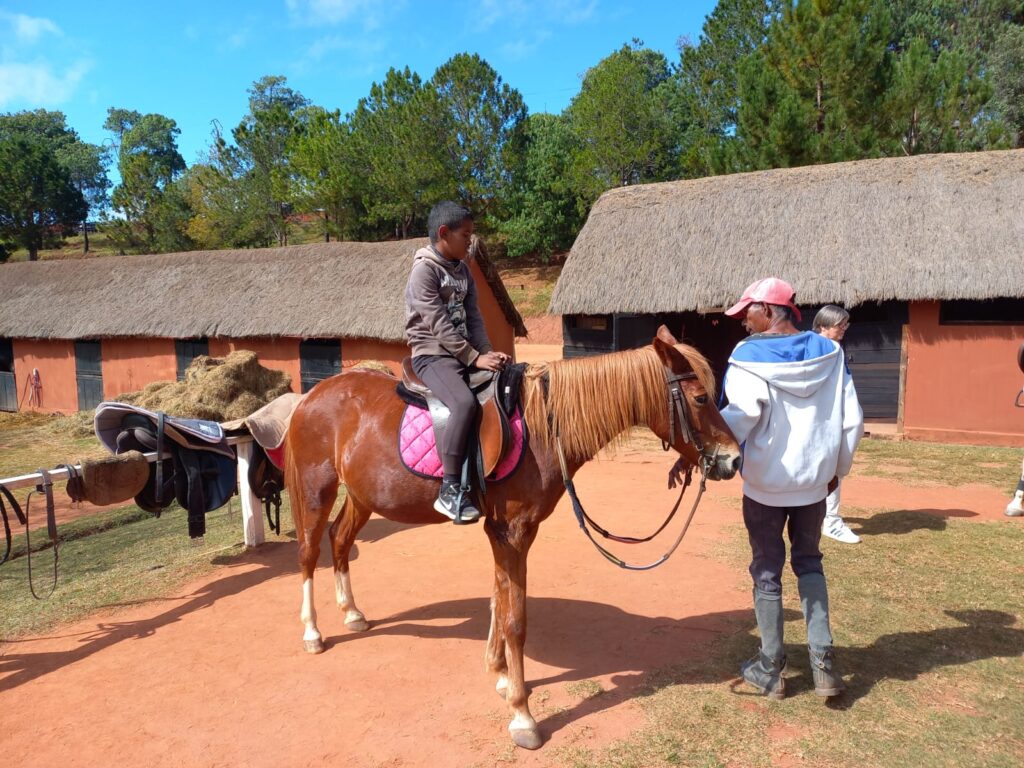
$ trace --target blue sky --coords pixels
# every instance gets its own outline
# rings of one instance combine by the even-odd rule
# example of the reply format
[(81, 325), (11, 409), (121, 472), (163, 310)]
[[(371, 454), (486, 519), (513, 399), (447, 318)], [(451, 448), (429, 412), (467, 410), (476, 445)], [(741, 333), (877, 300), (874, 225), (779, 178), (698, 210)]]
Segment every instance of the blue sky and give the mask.
[(247, 111), (247, 90), (261, 75), (284, 75), (292, 87), (320, 106), (348, 113), (390, 67), (409, 66), (426, 80), (442, 62), (459, 52), (478, 52), (513, 87), (521, 91), (531, 112), (560, 112), (578, 91), (582, 72), (635, 36), (676, 62), (678, 37), (698, 39), (705, 15), (715, 6), (714, 0), (631, 2), (596, 0), (455, 0), (440, 3), (402, 0), (252, 0), (247, 4), (185, 0), (169, 3), (0, 0), (0, 113), (43, 107), (63, 111), (84, 140), (100, 144), (108, 136), (101, 128), (109, 106), (160, 113), (178, 121), (180, 151), (190, 166), (209, 144), (213, 119), (229, 131)]

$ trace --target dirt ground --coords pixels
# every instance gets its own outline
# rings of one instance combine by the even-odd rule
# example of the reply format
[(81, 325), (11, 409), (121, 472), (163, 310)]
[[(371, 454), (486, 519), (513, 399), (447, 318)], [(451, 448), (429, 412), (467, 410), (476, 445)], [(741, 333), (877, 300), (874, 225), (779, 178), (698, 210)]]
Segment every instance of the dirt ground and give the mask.
[[(21, 766), (298, 766), (334, 764), (399, 767), (428, 766), (559, 765), (559, 747), (608, 745), (645, 724), (638, 702), (647, 673), (703, 653), (722, 636), (752, 629), (748, 576), (704, 556), (739, 518), (740, 481), (712, 484), (686, 540), (670, 562), (648, 573), (628, 573), (609, 564), (583, 539), (565, 499), (541, 529), (530, 558), (529, 621), (526, 668), (533, 709), (546, 743), (537, 753), (513, 749), (507, 733), (508, 713), (483, 665), (492, 572), (489, 549), (482, 527), (404, 527), (374, 517), (360, 534), (352, 570), (354, 595), (373, 626), (366, 634), (347, 633), (335, 607), (328, 556), (321, 558), (315, 601), (328, 650), (318, 657), (303, 653), (299, 617), (300, 587), (294, 542), (266, 545), (224, 564), (214, 575), (186, 586), (164, 599), (110, 610), (42, 636), (0, 645), (0, 723), (7, 764)], [(637, 536), (656, 526), (674, 499), (664, 486), (669, 460), (661, 451), (636, 448), (582, 468), (576, 485), (591, 514), (614, 531)], [(844, 504), (922, 510), (943, 518), (999, 519), (1006, 500), (991, 487), (919, 488), (888, 480), (854, 477), (844, 483)], [(655, 559), (668, 543), (661, 541), (625, 552), (633, 562)], [(579, 681), (596, 681), (605, 692), (590, 697)], [(871, 546), (870, 521), (860, 526), (866, 548)], [(824, 552), (843, 545), (825, 540)]]

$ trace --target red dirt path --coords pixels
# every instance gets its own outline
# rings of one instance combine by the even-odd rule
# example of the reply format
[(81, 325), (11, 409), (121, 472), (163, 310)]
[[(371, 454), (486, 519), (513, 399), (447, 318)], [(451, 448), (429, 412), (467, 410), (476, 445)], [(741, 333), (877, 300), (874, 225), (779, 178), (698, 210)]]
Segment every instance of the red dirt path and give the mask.
[[(542, 527), (531, 556), (527, 672), (533, 710), (547, 743), (538, 753), (513, 749), (506, 731), (509, 715), (482, 664), (491, 580), (490, 552), (481, 526), (408, 528), (375, 518), (363, 529), (352, 571), (356, 600), (373, 625), (369, 633), (348, 634), (335, 607), (328, 560), (318, 570), (316, 604), (328, 651), (316, 658), (302, 652), (295, 543), (269, 544), (221, 567), (215, 574), (178, 590), (172, 597), (98, 615), (40, 637), (0, 645), (0, 733), (4, 734), (6, 764), (17, 766), (298, 766), (335, 764), (353, 766), (537, 766), (561, 764), (555, 750), (568, 744), (599, 748), (645, 725), (637, 700), (647, 673), (707, 650), (723, 634), (748, 631), (752, 625), (747, 575), (702, 556), (728, 525), (738, 523), (740, 482), (713, 484), (684, 544), (667, 565), (648, 573), (627, 573), (606, 563), (584, 540), (565, 501)], [(663, 482), (670, 462), (658, 449), (624, 451), (613, 461), (592, 462), (578, 474), (578, 488), (591, 513), (619, 533), (645, 533), (672, 504)], [(844, 484), (844, 502), (855, 506), (926, 510), (940, 516), (1000, 519), (1005, 499), (991, 487), (917, 488), (890, 481), (853, 477)], [(606, 693), (586, 699), (569, 691), (571, 682), (597, 680)], [(665, 542), (628, 554), (636, 562), (655, 558)], [(870, 518), (862, 527), (865, 548), (871, 546)], [(824, 552), (841, 545), (825, 540)]]

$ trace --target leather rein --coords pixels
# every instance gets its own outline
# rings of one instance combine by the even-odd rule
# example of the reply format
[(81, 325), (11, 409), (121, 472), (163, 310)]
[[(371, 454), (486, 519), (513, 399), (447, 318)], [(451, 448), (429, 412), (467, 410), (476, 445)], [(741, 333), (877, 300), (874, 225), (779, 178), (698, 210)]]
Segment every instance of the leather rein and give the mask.
[[(58, 579), (59, 539), (57, 533), (53, 495), (53, 484), (48, 471), (42, 468), (38, 470), (42, 481), (28, 494), (24, 511), (7, 488), (0, 484), (0, 515), (3, 523), (6, 545), (4, 554), (0, 561), (0, 565), (8, 560), (12, 552), (12, 539), (7, 507), (3, 504), (5, 498), (18, 521), (25, 527), (26, 545), (26, 555), (29, 585), (33, 597), (39, 600), (47, 598), (54, 593)], [(32, 548), (29, 529), (29, 514), (32, 494), (42, 494), (46, 501), (47, 531), (53, 551), (53, 576), (51, 586), (45, 594), (39, 595), (35, 590), (32, 566)]]
[(627, 563), (602, 546), (595, 538), (590, 528), (606, 539), (626, 544), (644, 543), (650, 541), (663, 531), (675, 515), (692, 480), (693, 464), (687, 466), (679, 496), (664, 522), (650, 535), (640, 538), (614, 535), (603, 528), (586, 513), (579, 499), (569, 472), (560, 438), (556, 435), (555, 444), (565, 487), (570, 498), (578, 524), (599, 553), (614, 564), (626, 570), (639, 571), (651, 570), (667, 561), (676, 550), (685, 536), (706, 488), (707, 475), (718, 453), (718, 448), (710, 457), (706, 452), (702, 440), (691, 424), (689, 405), (680, 382), (697, 378), (694, 372), (677, 374), (665, 368), (668, 392), (669, 437), (668, 442), (662, 441), (663, 450), (669, 450), (675, 442), (677, 426), (684, 443), (693, 443), (700, 454), (699, 466), (701, 475), (699, 489), (683, 527), (670, 548), (659, 559), (644, 565), (634, 565)]

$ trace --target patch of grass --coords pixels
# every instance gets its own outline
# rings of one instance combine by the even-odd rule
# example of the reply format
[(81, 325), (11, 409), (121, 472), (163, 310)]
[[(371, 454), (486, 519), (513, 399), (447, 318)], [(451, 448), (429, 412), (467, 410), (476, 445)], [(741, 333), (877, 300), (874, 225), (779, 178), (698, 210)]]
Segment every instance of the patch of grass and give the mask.
[(862, 441), (856, 455), (854, 473), (895, 479), (912, 485), (931, 484), (958, 486), (974, 483), (985, 484), (1011, 494), (1021, 475), (1021, 450), (1012, 448), (868, 439)]
[(598, 681), (588, 679), (567, 683), (566, 690), (570, 695), (583, 699), (590, 699), (598, 696), (604, 693), (604, 689)]
[[(8, 639), (43, 632), (57, 624), (75, 620), (106, 607), (135, 603), (168, 595), (187, 581), (214, 570), (223, 559), (243, 551), (240, 500), (234, 496), (228, 505), (207, 515), (207, 535), (196, 543), (188, 539), (186, 513), (174, 504), (158, 519), (130, 504), (59, 523), (59, 583), (53, 595), (44, 602), (33, 599), (28, 588), (24, 530), (12, 515), (13, 536), (12, 559), (0, 567), (0, 638)], [(93, 435), (77, 437), (67, 424), (89, 421), (86, 413), (73, 417), (0, 413), (0, 477), (20, 476), (38, 467), (52, 467), (59, 460), (70, 462), (107, 453)], [(48, 589), (52, 578), (52, 552), (44, 527), (31, 532), (33, 573), (37, 591)], [(33, 523), (43, 520), (42, 499), (33, 497), (30, 513)], [(283, 522), (291, 520), (287, 494), (281, 512)], [(267, 541), (286, 541), (290, 535), (277, 537), (267, 529)], [(14, 491), (22, 503), (28, 490)], [(63, 484), (56, 485), (55, 494), (64, 494)]]
[[(649, 719), (649, 727), (600, 754), (565, 751), (568, 764), (594, 766), (770, 766), (784, 760), (812, 766), (1015, 766), (1024, 763), (1024, 637), (1020, 584), (1024, 529), (1001, 522), (971, 522), (902, 511), (847, 508), (845, 515), (865, 529), (864, 543), (855, 547), (823, 542), (832, 607), (832, 626), (840, 665), (850, 689), (842, 696), (827, 703), (815, 696), (805, 647), (806, 637), (794, 576), (787, 570), (784, 580), (787, 654), (791, 663), (785, 701), (768, 701), (737, 680), (739, 663), (756, 651), (758, 641), (749, 621), (741, 623), (701, 658), (650, 674), (642, 704)], [(713, 556), (742, 572), (749, 558), (743, 525), (735, 525)]]
[(551, 266), (551, 267), (505, 268), (500, 269), (502, 281), (509, 293), (511, 299), (523, 318), (546, 314), (561, 267)]
[[(79, 619), (104, 608), (123, 606), (167, 596), (185, 583), (217, 569), (226, 559), (243, 552), (240, 503), (235, 496), (228, 505), (207, 515), (206, 536), (193, 541), (187, 537), (187, 514), (175, 504), (156, 519), (133, 505), (80, 519), (58, 526), (62, 541), (59, 551), (59, 580), (55, 593), (47, 600), (35, 601), (29, 590), (25, 556), (20, 556), (0, 567), (0, 639), (9, 640), (29, 634), (39, 634), (59, 624)], [(37, 593), (48, 589), (52, 579), (52, 551), (48, 548), (33, 554), (32, 564)], [(47, 545), (44, 529), (32, 535), (33, 550), (39, 545)], [(267, 529), (267, 541), (287, 541), (291, 535), (276, 536)], [(24, 538), (22, 533), (19, 554), (24, 552)], [(291, 518), (283, 507), (282, 520)]]

